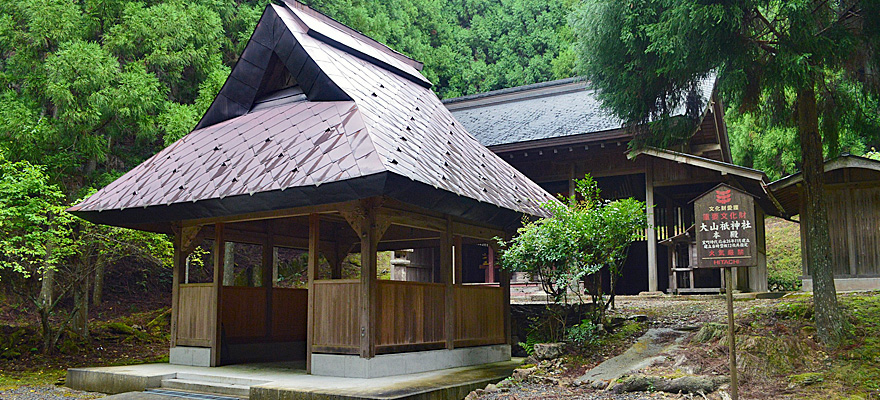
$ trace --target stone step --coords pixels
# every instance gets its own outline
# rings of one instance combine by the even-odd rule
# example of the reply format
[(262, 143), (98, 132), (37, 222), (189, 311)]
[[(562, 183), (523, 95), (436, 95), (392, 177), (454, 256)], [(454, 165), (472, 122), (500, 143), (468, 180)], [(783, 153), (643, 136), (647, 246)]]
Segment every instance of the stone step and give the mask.
[(233, 383), (214, 382), (210, 381), (173, 378), (174, 379), (166, 379), (162, 380), (161, 388), (167, 389), (181, 390), (219, 395), (234, 396), (241, 398), (248, 398), (250, 393), (250, 385), (245, 385)]
[(213, 382), (217, 383), (230, 384), (244, 386), (251, 386), (268, 383), (271, 381), (257, 379), (229, 376), (217, 375), (197, 374), (193, 373), (177, 372), (175, 378), (178, 379), (193, 381)]

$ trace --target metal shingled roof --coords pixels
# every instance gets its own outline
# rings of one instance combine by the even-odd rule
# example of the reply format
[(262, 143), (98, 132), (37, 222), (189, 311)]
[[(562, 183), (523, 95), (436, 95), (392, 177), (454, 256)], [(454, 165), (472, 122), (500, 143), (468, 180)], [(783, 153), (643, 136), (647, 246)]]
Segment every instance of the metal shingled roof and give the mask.
[[(623, 122), (603, 106), (596, 90), (589, 87), (588, 82), (580, 78), (570, 78), (561, 80), (530, 85), (449, 99), (443, 101), (457, 119), (485, 146), (492, 146), (600, 132), (623, 128)], [(712, 75), (702, 81), (698, 88), (703, 106), (708, 105), (716, 77)], [(674, 111), (672, 115), (684, 115), (684, 106)]]
[[(129, 226), (199, 217), (215, 216), (333, 202), (384, 194), (410, 203), (473, 219), (494, 219), (494, 224), (510, 224), (516, 213), (547, 215), (539, 205), (553, 197), (479, 143), (453, 116), (426, 85), (411, 75), (419, 72), (411, 65), (376, 49), (370, 44), (352, 36), (354, 43), (338, 36), (351, 33), (312, 21), (307, 26), (302, 20), (317, 17), (297, 7), (272, 5), (267, 8), (242, 59), (236, 66), (209, 113), (216, 122), (193, 131), (70, 210), (99, 222)], [(268, 59), (274, 52), (286, 66), (299, 65), (301, 69), (291, 72), (308, 99), (263, 103), (254, 108), (258, 84), (237, 85), (246, 80), (260, 81), (239, 71), (268, 71)], [(309, 34), (314, 29), (324, 29), (324, 34)], [(156, 211), (158, 206), (168, 206), (170, 211)], [(340, 101), (324, 101), (329, 96)]]

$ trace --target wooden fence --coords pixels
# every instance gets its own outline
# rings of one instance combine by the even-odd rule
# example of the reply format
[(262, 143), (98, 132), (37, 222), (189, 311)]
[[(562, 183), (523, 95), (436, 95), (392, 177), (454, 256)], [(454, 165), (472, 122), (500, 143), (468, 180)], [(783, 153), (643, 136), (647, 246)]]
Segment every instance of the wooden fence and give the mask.
[(445, 348), (445, 284), (396, 281), (378, 281), (377, 315), (377, 335), (376, 352), (381, 353)]
[(504, 324), (504, 303), (503, 288), (478, 285), (455, 286), (454, 292), (455, 296), (455, 335), (454, 346), (459, 347), (475, 346), (506, 343)]
[(359, 327), (359, 320), (361, 285), (360, 280), (319, 280), (314, 282), (314, 307), (313, 352), (352, 354), (358, 354), (360, 344)]
[(177, 344), (183, 346), (210, 347), (214, 327), (212, 322), (216, 310), (213, 295), (213, 287), (211, 283), (205, 284), (181, 284), (179, 288), (179, 302), (181, 306), (178, 314), (177, 335)]

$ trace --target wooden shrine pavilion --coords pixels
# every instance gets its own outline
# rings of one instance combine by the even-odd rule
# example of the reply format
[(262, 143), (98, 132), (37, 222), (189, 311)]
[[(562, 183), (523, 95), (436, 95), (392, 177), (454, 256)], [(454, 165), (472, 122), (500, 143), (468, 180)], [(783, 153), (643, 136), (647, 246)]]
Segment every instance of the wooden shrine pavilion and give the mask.
[[(835, 285), (838, 291), (859, 290), (880, 290), (880, 233), (877, 228), (880, 224), (880, 161), (862, 157), (845, 154), (824, 163), (825, 196), (829, 221), (829, 235), (831, 240), (832, 258)], [(810, 214), (802, 200), (803, 175), (799, 172), (770, 183), (770, 188), (781, 204), (787, 217), (799, 215), (803, 260), (803, 290), (812, 291), (812, 280), (810, 276), (808, 259), (805, 254), (807, 247), (805, 243), (806, 233), (810, 225)]]
[(693, 230), (693, 206), (689, 201), (720, 183), (726, 183), (756, 196), (760, 224), (756, 226), (759, 251), (758, 268), (740, 269), (735, 276), (737, 289), (747, 291), (767, 291), (766, 261), (764, 251), (763, 214), (781, 215), (780, 207), (766, 187), (769, 181), (764, 172), (733, 165), (721, 102), (716, 93), (714, 76), (709, 76), (694, 89), (685, 105), (673, 112), (671, 117), (689, 123), (696, 120), (690, 135), (681, 145), (666, 149), (652, 148), (630, 153), (628, 145), (632, 135), (616, 117), (603, 108), (595, 90), (582, 78), (565, 79), (444, 100), (448, 109), (480, 142), (551, 193), (567, 195), (573, 192), (574, 180), (590, 173), (597, 181), (606, 199), (633, 197), (646, 202), (649, 221), (654, 229), (647, 229), (641, 241), (632, 245), (617, 292), (623, 294), (663, 291), (676, 293), (717, 292), (723, 287), (720, 272), (711, 270), (693, 270), (696, 258)]
[[(304, 359), (311, 374), (353, 377), (378, 377), (499, 361), (510, 358), (509, 277), (502, 275), (499, 284), (465, 285), (461, 276), (477, 266), (464, 256), (464, 247), (490, 249), (494, 238), (511, 235), (524, 216), (545, 216), (540, 204), (553, 199), (547, 192), (476, 141), (440, 102), (421, 73), (419, 63), (297, 2), (268, 5), (237, 64), (196, 129), (70, 210), (80, 217), (98, 223), (173, 234), (175, 247), (170, 363), (209, 366), (243, 362)], [(437, 274), (428, 282), (377, 280), (377, 251), (434, 248), (440, 260)], [(282, 285), (281, 266), (294, 263), (306, 257), (307, 275), (303, 285)]]

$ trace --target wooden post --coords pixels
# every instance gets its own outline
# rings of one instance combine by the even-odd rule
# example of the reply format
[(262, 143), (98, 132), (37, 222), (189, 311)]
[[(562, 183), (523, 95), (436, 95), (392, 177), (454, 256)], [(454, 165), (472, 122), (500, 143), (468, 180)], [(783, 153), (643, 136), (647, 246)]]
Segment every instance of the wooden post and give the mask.
[(726, 266), (724, 269), (726, 285), (726, 296), (728, 316), (728, 331), (729, 353), (729, 365), (731, 384), (730, 382), (731, 396), (732, 400), (738, 400), (738, 383), (736, 359), (735, 317), (734, 317), (733, 302), (732, 268)]
[(363, 208), (364, 217), (361, 223), (361, 302), (360, 323), (361, 329), (360, 354), (362, 358), (371, 358), (375, 356), (376, 301), (377, 295), (377, 249), (378, 245), (376, 213), (374, 208), (368, 205)]
[(455, 331), (455, 307), (454, 278), (454, 269), (452, 257), (452, 226), (451, 219), (447, 217), (447, 223), (445, 231), (441, 233), (440, 242), (440, 269), (445, 287), (445, 330), (446, 348), (450, 350), (454, 348)]
[(222, 314), (222, 294), (225, 253), (226, 247), (223, 223), (216, 223), (215, 228), (213, 285), (214, 292), (213, 296), (215, 307), (213, 318), (213, 336), (211, 340), (211, 358), (210, 367), (219, 366), (221, 358), (220, 352), (221, 348), (222, 324), (221, 316)]
[(272, 336), (272, 327), (273, 289), (274, 283), (273, 279), (274, 259), (275, 254), (274, 247), (274, 239), (272, 229), (270, 224), (266, 224), (267, 228), (267, 241), (263, 244), (262, 259), (262, 284), (265, 290), (266, 296), (265, 337), (269, 340)]
[(657, 245), (655, 228), (654, 209), (653, 165), (648, 161), (645, 174), (646, 184), (646, 206), (648, 227), (646, 236), (648, 259), (648, 292), (655, 292), (658, 290), (657, 267)]
[(173, 274), (172, 297), (172, 307), (170, 327), (170, 347), (176, 347), (177, 342), (178, 317), (180, 308), (179, 301), (179, 291), (181, 270), (185, 264), (185, 258), (182, 247), (182, 234), (179, 230), (175, 233), (173, 245), (174, 249), (173, 262)]
[(461, 286), (463, 283), (463, 255), (462, 236), (453, 236), (454, 256), (454, 284), (457, 286)]
[(320, 226), (320, 215), (314, 213), (309, 215), (308, 269), (307, 274), (308, 283), (307, 322), (307, 344), (306, 365), (307, 373), (311, 373), (311, 365), (312, 349), (314, 340), (315, 318), (314, 309), (315, 311), (314, 300), (315, 296), (314, 289), (314, 284), (317, 274), (317, 269), (319, 264)]
[(491, 244), (488, 246), (487, 261), (487, 267), (485, 273), (485, 283), (495, 283), (495, 252), (494, 248)]
[(502, 289), (504, 312), (503, 310), (504, 322), (504, 330), (507, 344), (513, 345), (512, 338), (512, 332), (511, 299), (510, 288), (511, 276), (510, 272), (502, 268), (500, 275), (500, 285)]

